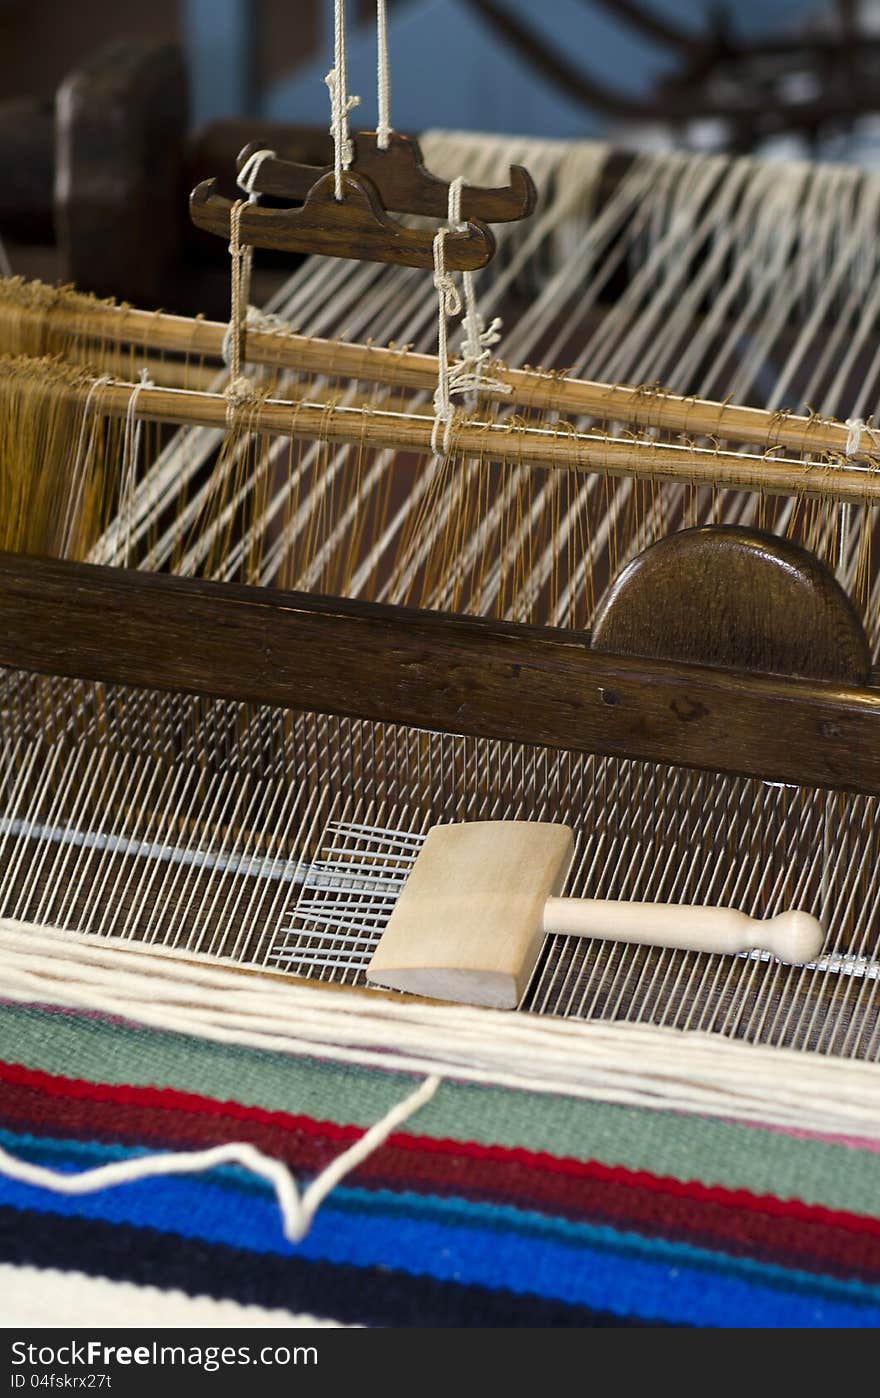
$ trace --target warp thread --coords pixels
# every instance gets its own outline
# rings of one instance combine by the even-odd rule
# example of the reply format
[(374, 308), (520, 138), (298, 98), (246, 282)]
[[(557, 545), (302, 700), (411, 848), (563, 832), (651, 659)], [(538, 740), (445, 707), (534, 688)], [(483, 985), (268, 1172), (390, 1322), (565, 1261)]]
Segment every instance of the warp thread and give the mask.
[(73, 544), (73, 536), (80, 496), (77, 487), (86, 477), (95, 446), (94, 421), (89, 425), (96, 398), (102, 388), (113, 382), (112, 374), (104, 374), (95, 378), (90, 387), (85, 400), (76, 447), (70, 474), (71, 486), (68, 493), (62, 536), (61, 557), (68, 556)]
[(120, 532), (124, 531), (124, 546), (117, 553), (118, 566), (135, 566), (131, 557), (131, 533), (135, 492), (137, 481), (137, 471), (143, 427), (143, 422), (136, 417), (137, 401), (143, 389), (156, 387), (145, 366), (140, 372), (138, 381), (131, 393), (126, 412), (123, 440), (120, 493), (118, 516), (120, 523)]

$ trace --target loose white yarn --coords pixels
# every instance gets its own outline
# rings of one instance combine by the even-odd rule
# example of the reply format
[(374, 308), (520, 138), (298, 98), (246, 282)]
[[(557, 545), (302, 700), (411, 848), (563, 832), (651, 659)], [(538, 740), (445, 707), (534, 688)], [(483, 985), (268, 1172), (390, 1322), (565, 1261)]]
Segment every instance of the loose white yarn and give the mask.
[(645, 1024), (592, 1022), (396, 999), (255, 976), (190, 952), (184, 962), (170, 949), (0, 919), (0, 974), (4, 998), (12, 1003), (61, 1005), (116, 1016), (158, 1029), (193, 1035), (205, 1040), (397, 1072), (631, 1106), (658, 1107), (880, 1140), (880, 1068), (877, 1064), (729, 1040), (717, 1034), (676, 1030)]
[(845, 423), (848, 430), (848, 435), (845, 450), (846, 456), (850, 458), (861, 453), (863, 436), (867, 436), (869, 445), (880, 450), (880, 431), (871, 427), (862, 418), (848, 418)]
[(339, 1182), (383, 1144), (391, 1133), (432, 1098), (442, 1080), (437, 1074), (427, 1077), (417, 1090), (395, 1106), (348, 1149), (328, 1165), (302, 1192), (295, 1178), (282, 1162), (267, 1156), (248, 1142), (229, 1143), (196, 1152), (166, 1152), (114, 1162), (73, 1174), (57, 1171), (23, 1160), (0, 1148), (0, 1173), (19, 1182), (63, 1195), (77, 1196), (150, 1178), (205, 1172), (224, 1165), (237, 1165), (272, 1184), (281, 1214), (284, 1236), (294, 1244), (304, 1239), (321, 1204)]
[(343, 197), (343, 174), (350, 166), (353, 156), (353, 149), (349, 134), (348, 113), (360, 103), (360, 97), (349, 95), (347, 91), (347, 67), (345, 13), (344, 0), (334, 0), (334, 66), (324, 78), (330, 94), (331, 108), (330, 130), (334, 143), (335, 198), (340, 201)]

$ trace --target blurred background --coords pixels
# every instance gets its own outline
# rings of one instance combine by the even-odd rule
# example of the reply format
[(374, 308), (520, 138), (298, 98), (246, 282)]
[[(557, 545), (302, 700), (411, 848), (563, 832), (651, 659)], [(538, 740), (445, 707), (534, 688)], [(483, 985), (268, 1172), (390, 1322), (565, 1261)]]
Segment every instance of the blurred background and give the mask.
[[(285, 152), (314, 162), (326, 159), (328, 106), (324, 77), (333, 59), (333, 0), (0, 0), (0, 147), (5, 167), (0, 212), (4, 266), (28, 275), (65, 276), (90, 289), (183, 308), (215, 310), (220, 291), (211, 281), (212, 250), (185, 226), (185, 189), (206, 175), (230, 176), (236, 152), (247, 138), (277, 140), (283, 123)], [(393, 123), (411, 134), (437, 127), (548, 138), (601, 139), (626, 148), (677, 146), (781, 158), (880, 164), (880, 0), (541, 0), (389, 0)], [(375, 0), (348, 0), (350, 89), (363, 97), (357, 118), (365, 128), (375, 126)], [(130, 217), (112, 246), (105, 226), (124, 202)]]

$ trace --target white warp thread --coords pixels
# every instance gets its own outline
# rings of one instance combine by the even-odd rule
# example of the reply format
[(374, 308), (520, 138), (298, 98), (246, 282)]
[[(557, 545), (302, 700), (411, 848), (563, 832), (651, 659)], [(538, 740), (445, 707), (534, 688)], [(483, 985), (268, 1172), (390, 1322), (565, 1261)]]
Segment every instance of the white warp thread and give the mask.
[(131, 556), (131, 525), (134, 497), (137, 484), (138, 466), (143, 428), (143, 422), (136, 417), (137, 401), (143, 389), (156, 387), (145, 366), (140, 372), (138, 382), (131, 393), (127, 407), (123, 439), (119, 505), (118, 516), (123, 527), (121, 556), (113, 560), (119, 566), (135, 566)]
[(395, 1106), (348, 1149), (342, 1153), (301, 1192), (294, 1176), (282, 1162), (267, 1156), (248, 1142), (235, 1142), (195, 1152), (166, 1152), (114, 1162), (73, 1174), (54, 1170), (25, 1161), (0, 1148), (0, 1173), (19, 1182), (62, 1195), (78, 1196), (151, 1178), (201, 1173), (226, 1165), (237, 1165), (266, 1181), (273, 1187), (281, 1214), (284, 1236), (292, 1243), (298, 1243), (307, 1235), (319, 1206), (338, 1183), (383, 1144), (390, 1134), (433, 1096), (441, 1082), (439, 1075), (431, 1075), (409, 1096)]
[(330, 94), (331, 110), (330, 130), (334, 144), (334, 156), (335, 198), (340, 201), (343, 197), (343, 174), (350, 166), (353, 156), (353, 149), (349, 134), (348, 113), (361, 103), (359, 97), (349, 95), (347, 91), (347, 65), (345, 15), (344, 0), (334, 0), (334, 66), (324, 78)]
[(68, 556), (73, 545), (73, 533), (77, 521), (80, 502), (80, 487), (86, 478), (94, 446), (94, 431), (97, 414), (92, 418), (96, 398), (102, 388), (114, 382), (111, 374), (104, 374), (95, 378), (90, 387), (85, 400), (71, 472), (71, 486), (68, 491), (62, 539), (61, 557)]

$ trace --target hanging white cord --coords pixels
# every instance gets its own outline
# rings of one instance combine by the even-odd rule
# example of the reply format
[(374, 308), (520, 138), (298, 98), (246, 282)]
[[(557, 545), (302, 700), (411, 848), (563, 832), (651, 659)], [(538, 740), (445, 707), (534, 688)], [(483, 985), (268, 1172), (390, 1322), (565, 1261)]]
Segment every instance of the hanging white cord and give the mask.
[(223, 352), (230, 371), (230, 379), (226, 392), (231, 410), (250, 397), (253, 391), (253, 384), (242, 372), (242, 358), (241, 353), (247, 291), (249, 286), (252, 261), (252, 250), (240, 241), (240, 218), (249, 200), (235, 200), (230, 211), (230, 234), (229, 251), (231, 263), (231, 297), (230, 324), (224, 340)]
[(459, 176), (450, 183), (446, 226), (440, 229), (434, 239), (434, 284), (438, 292), (438, 383), (434, 398), (435, 417), (431, 443), (435, 455), (448, 453), (453, 419), (452, 396), (456, 394), (467, 395), (468, 408), (475, 408), (481, 387), (502, 395), (512, 392), (508, 384), (485, 376), (485, 370), (492, 356), (492, 348), (500, 339), (501, 319), (496, 317), (486, 329), (478, 308), (474, 274), (466, 271), (463, 275), (465, 315), (461, 358), (453, 364), (449, 363), (447, 319), (462, 312), (462, 299), (451, 273), (447, 271), (445, 263), (445, 239), (450, 232), (466, 230), (468, 224), (461, 219), (461, 202), (465, 178)]
[(247, 196), (247, 200), (238, 200), (233, 204), (230, 217), (231, 301), (230, 323), (223, 341), (222, 356), (230, 371), (229, 395), (238, 399), (249, 396), (252, 391), (251, 381), (242, 376), (241, 347), (245, 327), (251, 320), (250, 295), (254, 248), (250, 245), (242, 245), (240, 239), (240, 222), (242, 214), (248, 203), (258, 204), (260, 196), (254, 187), (259, 170), (266, 159), (275, 158), (276, 152), (261, 148), (250, 156), (238, 174), (237, 183)]
[(160, 1153), (114, 1162), (75, 1174), (54, 1170), (25, 1161), (0, 1148), (0, 1174), (28, 1185), (63, 1195), (78, 1196), (149, 1178), (206, 1172), (223, 1165), (235, 1164), (265, 1180), (273, 1186), (281, 1214), (284, 1234), (291, 1243), (298, 1243), (306, 1236), (319, 1206), (337, 1184), (385, 1142), (394, 1130), (433, 1097), (442, 1079), (437, 1074), (427, 1077), (418, 1089), (388, 1112), (356, 1142), (334, 1160), (301, 1193), (295, 1178), (282, 1162), (267, 1156), (248, 1142), (230, 1143), (200, 1151)]
[(334, 66), (326, 76), (325, 81), (330, 93), (331, 105), (331, 119), (330, 130), (334, 143), (335, 196), (338, 201), (343, 198), (343, 172), (349, 168), (354, 152), (349, 135), (348, 113), (360, 103), (360, 98), (347, 94), (347, 68), (344, 0), (334, 0)]
[(435, 455), (442, 453), (448, 452), (453, 413), (451, 401), (451, 380), (449, 360), (447, 319), (461, 312), (461, 298), (453, 277), (445, 268), (445, 239), (460, 221), (460, 208), (463, 177), (458, 177), (449, 185), (448, 224), (438, 230), (433, 243), (434, 285), (438, 293), (438, 382), (434, 397), (435, 418), (432, 432), (431, 445)]
[(378, 117), (376, 133), (377, 145), (380, 149), (387, 149), (393, 129), (390, 122), (390, 69), (387, 26), (387, 0), (377, 0), (377, 97)]

